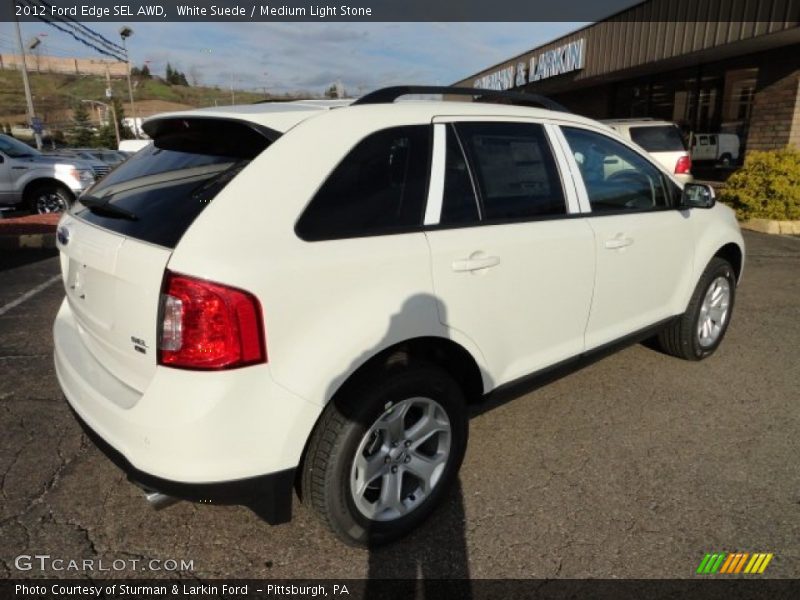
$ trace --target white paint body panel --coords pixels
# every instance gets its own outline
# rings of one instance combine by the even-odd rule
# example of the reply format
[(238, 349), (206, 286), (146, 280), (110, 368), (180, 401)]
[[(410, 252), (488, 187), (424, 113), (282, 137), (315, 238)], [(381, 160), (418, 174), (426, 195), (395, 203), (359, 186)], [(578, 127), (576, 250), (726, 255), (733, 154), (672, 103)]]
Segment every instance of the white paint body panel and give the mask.
[[(54, 325), (56, 368), (62, 388), (75, 411), (138, 469), (168, 479), (191, 482), (222, 481), (264, 474), (296, 467), (318, 416), (339, 386), (377, 352), (414, 337), (437, 337), (453, 340), (471, 355), (480, 369), (485, 391), (672, 314), (682, 313), (701, 270), (720, 247), (731, 242), (744, 247), (735, 221), (727, 208), (626, 216), (624, 222), (590, 216), (576, 167), (550, 124), (572, 123), (614, 135), (608, 128), (581, 117), (528, 108), (465, 103), (407, 102), (326, 110), (313, 104), (269, 113), (271, 106), (206, 110), (205, 116), (243, 119), (288, 132), (242, 170), (193, 223), (173, 251), (130, 240), (67, 217), (63, 221), (88, 243), (61, 250), (68, 283), (73, 262), (90, 265), (113, 306), (82, 313), (76, 298), (66, 299)], [(424, 229), (410, 233), (318, 242), (304, 242), (294, 232), (295, 223), (318, 188), (347, 152), (371, 132), (388, 127), (431, 123), (437, 119), (533, 120), (547, 124), (568, 198), (571, 218), (448, 230)], [(145, 355), (125, 350), (125, 337), (140, 332), (155, 350), (160, 286), (165, 268), (250, 291), (263, 305), (268, 363), (229, 371), (195, 372), (156, 366), (154, 351)], [(501, 258), (498, 265), (479, 273), (454, 273), (451, 263), (479, 251)], [(598, 247), (605, 237), (621, 229), (637, 236), (635, 247), (617, 254)], [(108, 320), (89, 340), (79, 331), (83, 320)], [(625, 294), (643, 282), (656, 283), (634, 297)], [(105, 339), (110, 348), (97, 350)]]

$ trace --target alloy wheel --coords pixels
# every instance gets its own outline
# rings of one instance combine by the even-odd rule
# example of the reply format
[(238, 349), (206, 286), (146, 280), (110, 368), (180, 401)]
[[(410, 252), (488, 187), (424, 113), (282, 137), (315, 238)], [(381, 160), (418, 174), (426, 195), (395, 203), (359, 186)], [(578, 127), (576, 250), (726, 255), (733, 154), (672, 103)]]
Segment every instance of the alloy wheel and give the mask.
[(353, 500), (359, 512), (370, 520), (389, 521), (400, 518), (414, 510), (428, 497), (441, 478), (450, 456), (452, 434), (450, 420), (441, 405), (431, 398), (416, 397), (391, 404), (370, 428), (359, 443), (351, 469), (350, 488)]
[(697, 325), (697, 335), (700, 346), (704, 348), (710, 348), (720, 337), (728, 320), (731, 295), (731, 285), (729, 279), (723, 276), (719, 276), (712, 281), (708, 288), (700, 309)]

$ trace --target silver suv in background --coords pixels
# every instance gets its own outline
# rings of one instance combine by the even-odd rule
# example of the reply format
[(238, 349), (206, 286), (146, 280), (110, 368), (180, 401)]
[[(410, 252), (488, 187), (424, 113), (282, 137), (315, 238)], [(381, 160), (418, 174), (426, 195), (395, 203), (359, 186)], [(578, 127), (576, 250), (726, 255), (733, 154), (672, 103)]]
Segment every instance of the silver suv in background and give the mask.
[(659, 163), (674, 175), (676, 179), (682, 183), (686, 183), (693, 180), (691, 173), (692, 160), (679, 126), (671, 122), (646, 118), (616, 119), (602, 121), (623, 137), (634, 142), (645, 150)]
[(69, 207), (76, 197), (95, 182), (95, 174), (90, 165), (84, 161), (77, 158), (58, 156), (48, 156), (10, 136), (0, 134), (0, 206), (29, 209), (33, 212), (42, 213), (63, 212)]

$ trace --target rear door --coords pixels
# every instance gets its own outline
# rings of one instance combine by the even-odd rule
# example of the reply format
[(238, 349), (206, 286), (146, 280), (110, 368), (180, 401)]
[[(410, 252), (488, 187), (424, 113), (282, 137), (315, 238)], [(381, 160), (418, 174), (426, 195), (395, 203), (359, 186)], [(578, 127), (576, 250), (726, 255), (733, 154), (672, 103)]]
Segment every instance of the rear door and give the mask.
[(82, 342), (106, 369), (131, 388), (143, 391), (153, 375), (156, 365), (157, 334), (160, 292), (165, 269), (174, 248), (185, 231), (222, 188), (254, 157), (271, 143), (262, 133), (240, 124), (208, 119), (182, 119), (178, 122), (162, 122), (153, 126), (154, 142), (81, 196), (59, 225), (58, 245), (61, 252), (62, 273), (68, 302), (78, 324)]
[(491, 371), (492, 384), (497, 386), (581, 352), (593, 286), (594, 246), (592, 230), (580, 216), (571, 180), (562, 180), (558, 156), (552, 149), (547, 128), (541, 123), (519, 120), (435, 120), (433, 173), (426, 213), (427, 237), (431, 252), (433, 279), (442, 323), (468, 337), (480, 348)]

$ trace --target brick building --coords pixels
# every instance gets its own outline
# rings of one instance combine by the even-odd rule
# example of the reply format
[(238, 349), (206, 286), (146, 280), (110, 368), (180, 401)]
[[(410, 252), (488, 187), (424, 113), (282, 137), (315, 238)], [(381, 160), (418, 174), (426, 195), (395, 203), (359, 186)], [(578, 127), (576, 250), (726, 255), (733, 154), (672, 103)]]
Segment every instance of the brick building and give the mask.
[(453, 85), (535, 92), (548, 95), (578, 113), (595, 118), (624, 118), (651, 117), (677, 122), (686, 133), (735, 133), (744, 149), (771, 149), (800, 144), (800, 0), (649, 0), (466, 78)]

